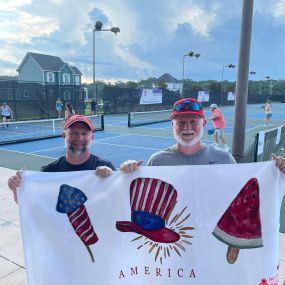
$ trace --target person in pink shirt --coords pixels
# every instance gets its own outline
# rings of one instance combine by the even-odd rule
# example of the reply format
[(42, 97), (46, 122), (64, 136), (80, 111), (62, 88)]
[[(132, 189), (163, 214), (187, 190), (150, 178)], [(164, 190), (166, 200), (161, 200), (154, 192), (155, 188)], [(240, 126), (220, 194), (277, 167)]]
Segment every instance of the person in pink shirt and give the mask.
[(217, 104), (212, 104), (211, 103), (210, 108), (212, 112), (212, 116), (208, 119), (212, 120), (213, 125), (215, 129), (214, 135), (214, 139), (217, 146), (220, 138), (220, 140), (225, 150), (229, 151), (229, 147), (226, 143), (224, 136), (224, 130), (226, 126), (226, 123), (223, 115), (221, 111), (218, 107)]

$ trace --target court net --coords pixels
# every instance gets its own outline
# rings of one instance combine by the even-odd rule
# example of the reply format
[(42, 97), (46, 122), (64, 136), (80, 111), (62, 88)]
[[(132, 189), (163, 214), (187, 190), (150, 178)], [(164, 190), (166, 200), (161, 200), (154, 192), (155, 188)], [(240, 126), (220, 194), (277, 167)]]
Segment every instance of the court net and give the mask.
[[(23, 121), (4, 123), (0, 123), (0, 145), (19, 142), (30, 141), (49, 138), (58, 137), (62, 135), (65, 119), (46, 119), (44, 120), (39, 120)], [(94, 115), (92, 116), (87, 116), (91, 121), (93, 125), (95, 131), (104, 130), (104, 115)]]
[(163, 122), (170, 121), (169, 115), (170, 117), (172, 110), (173, 109), (168, 109), (170, 110), (149, 111), (145, 112), (132, 112), (128, 113), (128, 127), (140, 126), (145, 125)]
[(285, 146), (285, 125), (277, 127), (267, 130), (259, 132), (255, 134), (254, 140), (250, 147), (246, 151), (244, 159), (244, 162), (258, 162), (267, 161), (271, 160), (271, 154), (273, 153), (277, 154), (284, 150)]

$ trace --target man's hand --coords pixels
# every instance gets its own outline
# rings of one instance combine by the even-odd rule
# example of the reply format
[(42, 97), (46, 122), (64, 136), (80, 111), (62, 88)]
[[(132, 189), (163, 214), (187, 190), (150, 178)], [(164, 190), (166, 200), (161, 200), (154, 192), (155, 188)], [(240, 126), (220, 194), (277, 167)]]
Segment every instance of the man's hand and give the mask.
[(19, 187), (21, 183), (22, 177), (22, 170), (18, 171), (17, 170), (16, 174), (8, 179), (8, 186), (11, 191), (12, 191), (15, 202), (17, 203), (17, 195), (16, 191), (17, 187)]
[(98, 166), (95, 171), (96, 175), (102, 177), (106, 177), (110, 175), (111, 174), (113, 170), (110, 168), (106, 166)]
[(133, 172), (138, 169), (138, 167), (142, 165), (144, 161), (142, 160), (137, 160), (139, 161), (133, 160), (128, 160), (124, 162), (120, 165), (120, 170), (125, 173), (129, 173)]
[(274, 154), (272, 154), (272, 160), (276, 161), (275, 162), (276, 167), (278, 167), (282, 173), (285, 173), (285, 158), (278, 156), (277, 156)]

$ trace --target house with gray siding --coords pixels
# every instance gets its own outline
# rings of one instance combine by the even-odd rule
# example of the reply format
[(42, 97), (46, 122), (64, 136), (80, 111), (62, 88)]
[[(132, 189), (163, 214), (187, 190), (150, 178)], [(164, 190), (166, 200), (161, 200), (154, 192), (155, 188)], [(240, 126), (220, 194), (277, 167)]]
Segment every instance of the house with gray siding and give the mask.
[(5, 101), (10, 103), (13, 108), (18, 110), (23, 109), (27, 110), (31, 108), (34, 110), (40, 110), (42, 117), (48, 116), (49, 117), (54, 115), (55, 111), (55, 101), (59, 96), (63, 102), (71, 102), (78, 111), (84, 104), (84, 92), (83, 85), (81, 85), (81, 78), (82, 74), (78, 68), (64, 61), (59, 56), (48, 55), (31, 52), (27, 52), (17, 69), (18, 75), (18, 79), (6, 80), (0, 80), (0, 104)]
[(77, 82), (76, 86), (81, 84), (81, 77), (82, 73), (75, 67), (68, 64), (62, 61), (60, 57), (29, 52), (28, 52), (22, 61), (17, 69), (18, 74), (18, 78), (20, 81), (39, 82), (43, 84), (47, 83), (60, 84), (72, 84)]
[[(25, 56), (17, 69), (19, 82), (22, 83), (34, 83), (36, 88), (37, 89), (41, 88), (45, 94), (44, 96), (60, 97), (64, 100), (76, 100), (82, 98), (83, 94), (83, 89), (81, 85), (81, 78), (82, 74), (77, 67), (73, 66), (68, 63), (63, 61), (60, 57), (56, 56), (41, 54), (32, 52), (28, 52)], [(35, 93), (31, 89), (32, 93), (31, 95)], [(26, 98), (27, 96), (27, 90), (26, 92)]]

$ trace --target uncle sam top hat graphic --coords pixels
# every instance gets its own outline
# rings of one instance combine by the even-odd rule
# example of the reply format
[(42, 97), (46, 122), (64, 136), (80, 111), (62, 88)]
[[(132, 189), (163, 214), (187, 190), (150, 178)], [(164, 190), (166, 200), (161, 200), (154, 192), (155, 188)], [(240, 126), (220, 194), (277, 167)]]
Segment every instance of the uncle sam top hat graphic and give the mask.
[(152, 178), (137, 178), (131, 182), (130, 191), (131, 221), (117, 221), (116, 224), (117, 229), (122, 232), (134, 232), (142, 235), (156, 242), (165, 243), (172, 243), (176, 242), (180, 239), (180, 235), (171, 229), (165, 227), (166, 220), (171, 213), (176, 203), (177, 195), (176, 189), (170, 184), (158, 179)]

